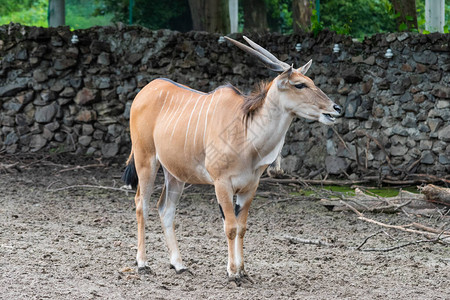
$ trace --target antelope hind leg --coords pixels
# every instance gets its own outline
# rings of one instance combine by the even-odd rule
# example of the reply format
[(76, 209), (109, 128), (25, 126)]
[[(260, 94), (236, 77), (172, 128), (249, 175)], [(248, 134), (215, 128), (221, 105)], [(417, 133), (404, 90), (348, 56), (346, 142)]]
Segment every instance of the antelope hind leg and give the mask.
[(270, 177), (274, 178), (284, 175), (284, 171), (281, 167), (281, 153), (279, 153), (279, 154), (274, 162), (268, 166), (267, 171), (267, 173)]
[(158, 162), (155, 157), (152, 157), (147, 160), (139, 160), (137, 155), (135, 155), (135, 162), (136, 170), (139, 180), (137, 191), (135, 198), (136, 210), (136, 215), (138, 226), (138, 248), (136, 258), (138, 269), (138, 273), (145, 274), (153, 273), (147, 265), (147, 260), (145, 240), (145, 227), (148, 216), (148, 205), (150, 197), (153, 191), (155, 177), (159, 167)]
[(184, 188), (185, 183), (178, 180), (174, 177), (164, 168), (165, 182), (163, 190), (157, 205), (166, 242), (169, 251), (170, 259), (170, 267), (174, 269), (178, 275), (187, 271), (192, 274), (187, 267), (183, 264), (176, 237), (174, 227), (174, 221), (177, 204)]

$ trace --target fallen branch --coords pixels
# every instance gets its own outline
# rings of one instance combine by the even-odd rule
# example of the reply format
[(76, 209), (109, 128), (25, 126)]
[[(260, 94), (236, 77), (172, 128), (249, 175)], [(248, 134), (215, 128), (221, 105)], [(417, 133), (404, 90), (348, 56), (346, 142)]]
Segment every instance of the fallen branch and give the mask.
[[(399, 230), (402, 231), (422, 235), (426, 237), (431, 240), (436, 238), (436, 233), (430, 232), (430, 227), (427, 231), (412, 229), (408, 227), (417, 227), (417, 223), (415, 223), (404, 225), (392, 225), (381, 222), (365, 217), (363, 213), (360, 212), (350, 204), (346, 202), (341, 200), (341, 202), (350, 208), (354, 212), (358, 215), (358, 219), (362, 220), (369, 223), (375, 224), (382, 227)], [(442, 237), (441, 241), (444, 239), (450, 238), (450, 232), (445, 231), (441, 231), (437, 237)]]
[(438, 204), (447, 205), (445, 206), (450, 206), (450, 189), (437, 186), (430, 184), (429, 184), (422, 188), (421, 187), (421, 191), (425, 196), (427, 201)]
[(286, 240), (290, 241), (291, 243), (298, 244), (310, 244), (320, 246), (334, 247), (335, 245), (319, 240), (313, 240), (305, 239), (297, 237), (287, 236), (282, 237)]
[(295, 183), (303, 185), (305, 184), (322, 185), (332, 185), (345, 186), (355, 184), (367, 183), (371, 181), (369, 180), (324, 180), (302, 179), (301, 178), (295, 179), (283, 179), (271, 178), (267, 177), (265, 178), (261, 178), (260, 182), (271, 182), (283, 184)]
[(92, 164), (81, 166), (77, 166), (70, 168), (68, 168), (58, 171), (58, 173), (61, 173), (76, 170), (81, 170), (79, 169), (86, 170), (84, 169), (88, 168), (105, 167), (105, 165), (101, 163), (99, 164)]
[(387, 252), (399, 249), (407, 246), (420, 244), (423, 243), (439, 243), (441, 240), (438, 238), (431, 240), (422, 240), (414, 241), (387, 248), (375, 248), (361, 249), (357, 249), (357, 250), (365, 252)]
[(68, 186), (60, 188), (55, 188), (53, 189), (49, 187), (54, 184), (50, 184), (47, 188), (47, 191), (54, 192), (55, 192), (72, 189), (79, 189), (83, 188), (88, 189), (101, 189), (118, 191), (129, 192), (135, 192), (134, 190), (122, 187), (118, 188), (114, 187), (103, 186), (95, 185), (76, 185)]

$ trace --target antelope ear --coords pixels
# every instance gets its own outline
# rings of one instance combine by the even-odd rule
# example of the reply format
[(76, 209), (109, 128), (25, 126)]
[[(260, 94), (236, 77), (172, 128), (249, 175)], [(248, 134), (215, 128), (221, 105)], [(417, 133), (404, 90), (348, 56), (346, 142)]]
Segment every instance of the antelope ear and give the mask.
[(298, 69), (299, 72), (305, 75), (309, 69), (312, 63), (312, 58), (310, 61), (303, 66)]
[(277, 85), (279, 89), (286, 89), (290, 79), (291, 75), (293, 72), (293, 67), (291, 66), (290, 68), (286, 70), (281, 74), (279, 75), (279, 79)]

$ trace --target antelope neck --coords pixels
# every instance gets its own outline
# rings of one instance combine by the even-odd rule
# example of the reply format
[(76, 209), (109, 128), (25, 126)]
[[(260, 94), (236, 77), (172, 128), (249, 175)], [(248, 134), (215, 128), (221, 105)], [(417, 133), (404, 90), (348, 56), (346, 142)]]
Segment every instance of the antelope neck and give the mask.
[(284, 143), (286, 133), (294, 117), (280, 105), (278, 96), (274, 94), (277, 93), (271, 88), (268, 92), (265, 101), (263, 105), (253, 117), (248, 124), (247, 133), (247, 137), (255, 149), (257, 156), (256, 167), (258, 167), (272, 163), (279, 154)]

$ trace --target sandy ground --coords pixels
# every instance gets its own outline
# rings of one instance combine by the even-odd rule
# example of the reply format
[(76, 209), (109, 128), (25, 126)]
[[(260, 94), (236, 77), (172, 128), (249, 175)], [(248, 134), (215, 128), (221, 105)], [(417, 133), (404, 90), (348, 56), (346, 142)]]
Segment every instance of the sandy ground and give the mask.
[[(140, 275), (135, 272), (136, 228), (133, 194), (111, 189), (72, 187), (78, 185), (97, 185), (107, 187), (120, 187), (123, 159), (104, 162), (61, 155), (49, 157), (1, 157), (0, 180), (0, 299), (223, 299), (450, 299), (450, 247), (431, 243), (422, 243), (387, 252), (364, 252), (355, 250), (365, 239), (383, 228), (359, 220), (350, 212), (329, 212), (314, 200), (297, 196), (298, 187), (261, 185), (257, 197), (252, 204), (245, 244), (246, 269), (256, 283), (238, 288), (226, 280), (227, 251), (221, 218), (212, 188), (205, 186), (188, 186), (181, 200), (177, 212), (177, 233), (183, 258), (195, 275), (184, 273), (178, 276), (169, 267), (168, 255), (156, 209), (156, 191), (147, 227), (147, 250), (154, 275)], [(380, 234), (369, 240), (363, 248), (385, 248), (424, 238), (387, 229), (385, 234)], [(416, 221), (435, 227), (448, 223), (449, 217), (428, 218), (401, 214), (375, 214), (368, 217), (391, 224), (406, 224)], [(287, 235), (330, 243), (332, 247), (292, 243), (282, 237)], [(4, 168), (8, 164), (17, 163), (15, 167)], [(106, 166), (95, 167), (99, 162)]]

